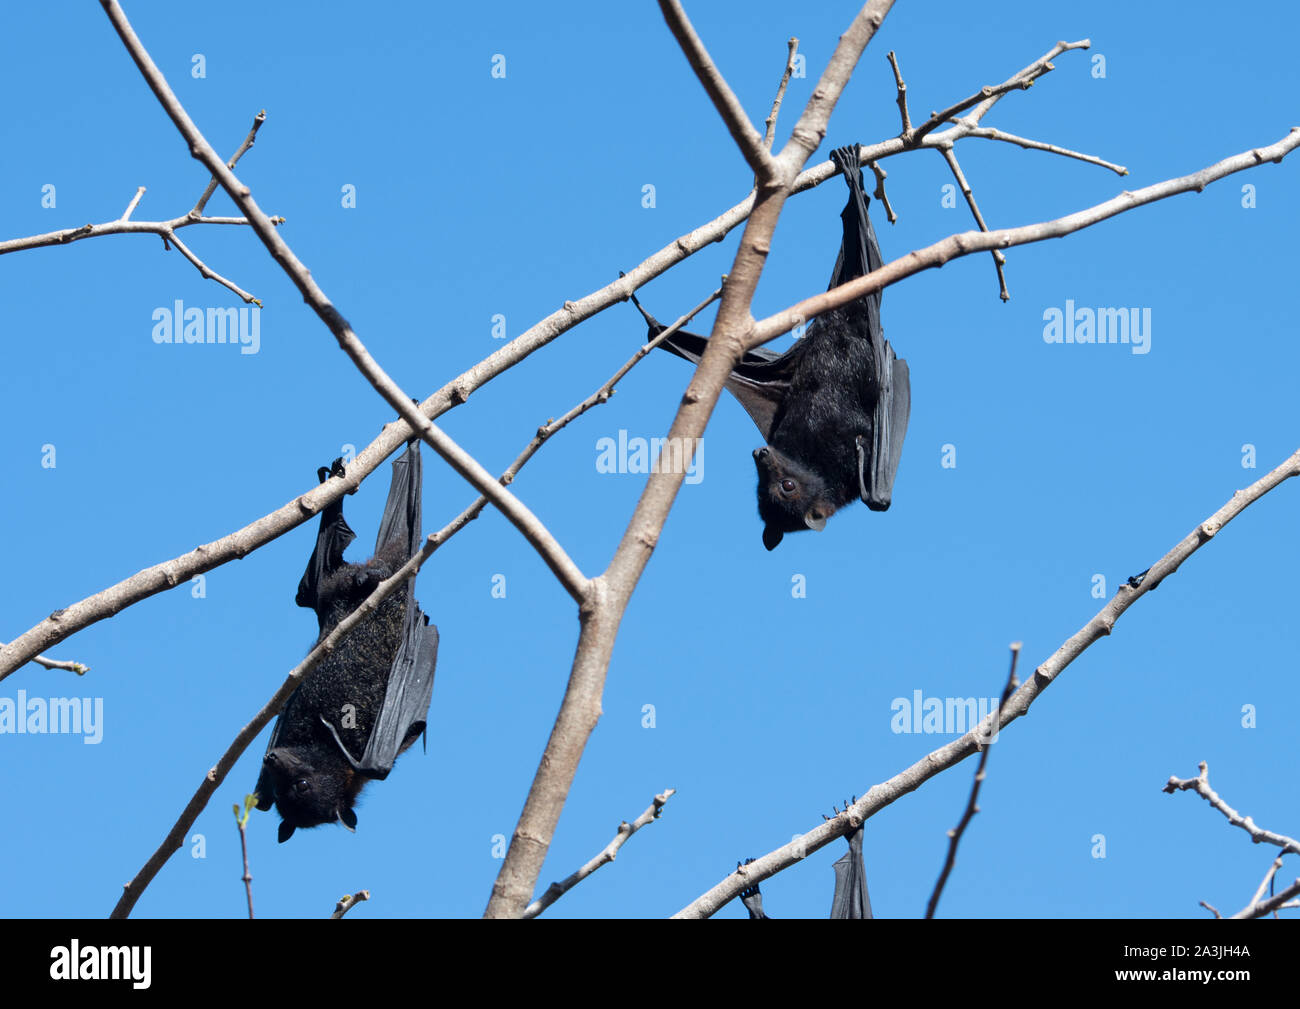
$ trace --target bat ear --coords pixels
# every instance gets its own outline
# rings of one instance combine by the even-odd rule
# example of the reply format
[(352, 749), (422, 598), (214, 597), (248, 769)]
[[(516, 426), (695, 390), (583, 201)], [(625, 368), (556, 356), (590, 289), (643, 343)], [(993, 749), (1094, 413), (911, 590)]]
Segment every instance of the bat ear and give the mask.
[(279, 827), (278, 834), (278, 842), (283, 843), (289, 839), (295, 831), (295, 826), (286, 821), (282, 821)]
[(781, 530), (769, 525), (764, 528), (762, 539), (763, 544), (768, 551), (773, 551), (783, 538), (783, 533)]
[(351, 809), (346, 808), (340, 810), (338, 818), (340, 823), (351, 832), (355, 832), (357, 822), (357, 818), (355, 814)]

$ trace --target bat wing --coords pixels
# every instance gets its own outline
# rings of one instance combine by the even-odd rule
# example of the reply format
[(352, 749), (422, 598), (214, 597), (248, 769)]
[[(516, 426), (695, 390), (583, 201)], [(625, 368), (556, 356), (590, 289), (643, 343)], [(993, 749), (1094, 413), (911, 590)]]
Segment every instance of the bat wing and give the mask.
[[(322, 629), (324, 625), (324, 616), (318, 606), (319, 598), (319, 589), (326, 577), (345, 564), (343, 554), (346, 548), (355, 538), (355, 534), (343, 517), (342, 497), (321, 511), (321, 520), (315, 547), (297, 591), (296, 600), (297, 605), (315, 610)], [(345, 473), (342, 460), (336, 459), (329, 470), (322, 467), (318, 471), (319, 482), (324, 483), (331, 476), (341, 476)]]
[[(739, 402), (757, 426), (764, 439), (768, 439), (775, 417), (789, 390), (792, 376), (801, 354), (802, 345), (797, 343), (784, 354), (761, 347), (745, 353), (726, 381), (725, 386)], [(707, 338), (679, 330), (660, 344), (661, 348), (696, 364), (700, 361), (708, 342)]]
[[(775, 417), (789, 390), (792, 377), (802, 354), (802, 343), (797, 343), (784, 353), (762, 348), (745, 353), (724, 385), (740, 403), (757, 426), (764, 439), (768, 439)], [(680, 330), (660, 343), (659, 347), (695, 364), (700, 363), (708, 342), (707, 338)], [(644, 309), (633, 294), (631, 299), (648, 323), (650, 340), (654, 338), (666, 328)]]
[(860, 827), (848, 837), (849, 851), (832, 865), (836, 879), (830, 919), (869, 919), (873, 917), (868, 890), (862, 852), (863, 831)]
[[(863, 398), (874, 397), (872, 438), (869, 446), (861, 437), (857, 445), (860, 497), (873, 510), (886, 511), (891, 503), (893, 487), (910, 413), (910, 377), (906, 361), (897, 359), (891, 346), (884, 338), (880, 316), (881, 292), (876, 291), (859, 299), (866, 311), (867, 337), (870, 342), (875, 371)], [(830, 284), (831, 289), (881, 268), (884, 260), (868, 213), (869, 199), (864, 192), (856, 145), (832, 151), (832, 160), (845, 176), (849, 190), (848, 200), (842, 213), (843, 239)]]
[[(439, 638), (436, 626), (431, 625), (414, 598), (414, 579), (410, 579), (407, 588), (404, 633), (391, 669), (383, 703), (361, 759), (355, 766), (360, 773), (381, 780), (387, 777), (398, 755), (424, 733), (432, 691)], [(404, 454), (393, 462), (393, 476), (376, 544), (376, 554), (388, 556), (394, 544), (400, 546), (403, 562), (413, 556), (421, 539), (422, 509), (421, 503), (422, 465), (418, 441), (412, 441)]]
[(360, 773), (381, 780), (387, 777), (398, 755), (425, 733), (428, 709), (431, 699), (439, 638), (437, 629), (413, 602), (408, 601), (407, 624), (402, 643), (394, 661), (380, 714), (357, 768)]
[(869, 454), (866, 439), (859, 436), (857, 446), (860, 498), (873, 510), (886, 511), (891, 504), (893, 487), (910, 413), (910, 382), (907, 361), (896, 359), (892, 346), (885, 340), (876, 361), (876, 399), (873, 414), (874, 421)]

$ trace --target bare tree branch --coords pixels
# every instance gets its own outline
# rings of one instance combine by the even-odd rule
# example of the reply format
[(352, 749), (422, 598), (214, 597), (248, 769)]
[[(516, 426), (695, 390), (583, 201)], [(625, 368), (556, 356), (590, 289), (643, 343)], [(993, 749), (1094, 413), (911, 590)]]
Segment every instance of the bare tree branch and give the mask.
[(667, 437), (681, 447), (683, 467), (652, 473), (607, 571), (590, 581), (590, 591), (580, 610), (580, 635), (566, 693), (485, 912), (488, 917), (519, 917), (528, 905), (586, 743), (598, 719), (608, 665), (623, 612), (656, 544), (690, 461), (731, 369), (743, 353), (744, 339), (753, 322), (749, 307), (764, 264), (779, 214), (804, 162), (824, 134), (826, 122), (866, 45), (892, 4), (892, 0), (871, 0), (842, 36), (788, 142), (753, 195), (754, 204), (724, 290), (709, 344), (683, 398)]
[(146, 190), (146, 186), (139, 186), (136, 193), (129, 203), (119, 220), (124, 222), (128, 220), (134, 211)]
[(907, 99), (907, 87), (902, 76), (895, 52), (891, 50), (887, 55), (895, 77), (897, 93), (897, 103), (899, 108), (902, 128), (902, 135), (909, 135), (912, 129), (911, 125)]
[[(906, 88), (896, 56), (891, 50), (888, 56), (895, 78), (903, 129), (900, 138), (909, 148), (921, 144), (932, 130), (942, 123), (951, 121), (955, 128), (935, 137), (930, 144), (941, 152), (981, 231), (989, 230), (955, 154), (954, 143), (970, 135), (1016, 143), (1022, 147), (1047, 151), (1109, 168), (1121, 175), (1127, 174), (1127, 169), (1101, 159), (1048, 144), (1024, 139), (979, 125), (981, 119), (1001, 97), (1013, 90), (1027, 90), (1038, 78), (1054, 69), (1051, 59), (1064, 51), (1089, 48), (1090, 42), (1086, 39), (1074, 43), (1058, 42), (1048, 53), (1001, 84), (982, 88), (973, 95), (931, 116), (926, 122), (916, 129), (911, 129), (906, 97)], [(993, 250), (992, 254), (999, 282), (999, 296), (1004, 303), (1010, 299), (1004, 270), (1005, 258), (999, 250)], [(884, 204), (890, 222), (894, 223), (896, 216), (884, 196), (883, 173), (874, 162), (870, 163), (878, 178), (877, 195)], [(957, 119), (956, 114), (976, 106), (976, 110), (965, 118)]]
[[(980, 230), (985, 232), (989, 230), (976, 202), (973, 192), (962, 171), (953, 147), (949, 145), (941, 148), (941, 152), (957, 183)], [(1000, 297), (1003, 302), (1008, 301), (1010, 297), (1004, 273), (1005, 257), (1000, 250), (995, 249), (992, 253), (1000, 286)]]
[[(89, 224), (21, 238), (0, 241), (0, 255), (37, 248), (68, 244), (72, 242), (114, 234), (155, 234), (163, 237), (164, 243), (172, 243), (196, 267), (204, 278), (213, 280), (228, 288), (246, 303), (261, 305), (259, 300), (230, 280), (210, 268), (181, 242), (176, 233), (179, 228), (201, 224), (248, 224), (246, 220), (239, 218), (209, 218), (187, 215), (165, 221), (135, 222), (128, 219), (146, 189), (140, 186), (123, 216), (117, 219), (99, 224)], [(276, 223), (282, 222), (283, 218), (275, 218)]]
[[(263, 108), (255, 117), (249, 132), (245, 139), (230, 160), (226, 163), (226, 167), (232, 171), (245, 153), (254, 146), (257, 133), (266, 120), (266, 112)], [(211, 197), (215, 192), (219, 184), (217, 178), (213, 176), (192, 210), (191, 215), (201, 215)], [(279, 218), (279, 223), (283, 223), (283, 218)]]
[(1293, 127), (1287, 136), (1272, 145), (1253, 149), (1227, 158), (1194, 173), (1160, 182), (1135, 191), (1125, 191), (1105, 202), (1051, 221), (1014, 228), (956, 234), (890, 262), (880, 269), (835, 288), (803, 300), (754, 324), (746, 346), (749, 350), (786, 332), (799, 323), (927, 269), (937, 268), (954, 259), (974, 253), (1059, 238), (1135, 208), (1186, 192), (1199, 192), (1214, 181), (1269, 161), (1278, 163), (1300, 144), (1300, 127)]
[[(1085, 625), (1059, 647), (1011, 697), (998, 714), (998, 732), (1023, 715), (1056, 677), (1097, 640), (1108, 635), (1115, 623), (1133, 603), (1169, 575), (1248, 506), (1287, 479), (1300, 475), (1300, 448), (1284, 462), (1247, 488), (1235, 492), (1229, 501), (1198, 526), (1151, 567), (1147, 577), (1137, 588), (1122, 584), (1113, 598)], [(754, 881), (767, 879), (848, 832), (852, 820), (863, 821), (975, 752), (993, 727), (982, 723), (973, 730), (931, 753), (888, 780), (874, 786), (851, 807), (851, 818), (840, 817), (821, 825), (746, 866), (747, 878), (739, 879), (734, 872), (673, 916), (683, 918), (709, 917)]]
[(245, 886), (249, 920), (255, 919), (251, 884), (252, 878), (249, 866), (247, 847), (247, 835), (246, 828), (251, 811), (256, 805), (257, 797), (255, 793), (246, 795), (242, 809), (237, 803), (233, 807), (235, 818), (239, 832), (243, 864), (243, 874), (241, 878)]
[(370, 891), (362, 889), (353, 894), (344, 895), (336, 904), (330, 919), (341, 919), (345, 914), (359, 903), (370, 899)]
[[(990, 735), (986, 740), (977, 741), (981, 754), (966, 808), (956, 828), (948, 831), (950, 842), (945, 863), (928, 902), (925, 918), (932, 919), (946, 882), (955, 864), (956, 852), (962, 836), (974, 815), (979, 812), (978, 795), (986, 774), (986, 768), (994, 735)], [(1009, 674), (1001, 695), (998, 708), (989, 721), (991, 725), (999, 723), (1001, 709), (1019, 684), (1016, 674), (1017, 661), (1022, 646), (1022, 642), (1011, 643), (1011, 657)]]
[(542, 522), (479, 463), (428, 419), (369, 353), (346, 320), (339, 313), (254, 200), (250, 188), (238, 180), (205, 139), (175, 95), (132, 28), (116, 0), (101, 0), (102, 6), (151, 90), (190, 148), (191, 154), (205, 165), (248, 219), (255, 233), (362, 374), (408, 425), (505, 516), (534, 548), (575, 601), (581, 602), (587, 590), (587, 579)]
[[(70, 635), (144, 599), (182, 583), (196, 575), (241, 558), (312, 517), (343, 494), (346, 488), (329, 483), (314, 487), (261, 518), (195, 550), (151, 566), (99, 592), (56, 611), (0, 648), (0, 680)], [(711, 221), (677, 238), (614, 282), (555, 311), (432, 394), (420, 405), (424, 415), (435, 418), (466, 401), (471, 393), (583, 321), (627, 298), (629, 294), (701, 249), (720, 240), (749, 217), (756, 197), (752, 191), (746, 198)], [(382, 433), (355, 457), (349, 468), (348, 490), (354, 489), (412, 435), (410, 427), (400, 420), (385, 427)], [(798, 174), (790, 191), (794, 195), (818, 186), (836, 174), (835, 166), (828, 160)], [(859, 149), (866, 163), (914, 150), (897, 137)], [(938, 147), (943, 141), (960, 139), (968, 126), (959, 125), (923, 139), (918, 147)], [(203, 218), (202, 223), (248, 224), (242, 218)]]
[(757, 131), (750, 121), (741, 104), (712, 60), (681, 6), (678, 0), (658, 0), (661, 13), (696, 75), (727, 127), (733, 139), (756, 176), (765, 180), (771, 173), (771, 155)]
[(535, 918), (581, 881), (604, 865), (614, 860), (624, 843), (637, 831), (659, 817), (661, 809), (676, 790), (669, 789), (655, 796), (652, 803), (633, 823), (621, 822), (614, 838), (595, 856), (576, 871), (560, 882), (552, 883), (541, 897), (530, 904), (521, 917), (528, 919)]
[(70, 671), (80, 676), (89, 671), (90, 667), (83, 663), (73, 660), (55, 660), (42, 655), (38, 655), (29, 660), (51, 670), (63, 670)]
[(764, 148), (770, 152), (774, 141), (775, 126), (786, 89), (793, 72), (799, 41), (795, 36), (787, 40), (788, 53), (785, 69), (781, 80), (769, 115), (765, 122), (765, 133), (763, 143)]
[[(225, 224), (248, 225), (247, 218), (203, 217), (203, 211), (217, 184), (214, 178), (189, 213), (168, 221), (130, 222), (130, 218), (146, 191), (146, 187), (140, 186), (119, 219), (99, 225), (88, 225), (0, 242), (0, 255), (35, 248), (64, 244), (89, 238), (112, 234), (152, 233), (162, 236), (165, 249), (171, 243), (196, 267), (204, 278), (213, 280), (228, 288), (245, 302), (261, 306), (261, 302), (233, 282), (212, 270), (177, 237), (176, 229), (197, 224)], [(264, 109), (255, 119), (249, 134), (229, 163), (231, 169), (253, 144), (255, 135), (266, 117)], [(272, 224), (284, 224), (284, 217), (272, 217)]]
[(1234, 919), (1252, 919), (1262, 917), (1279, 909), (1300, 907), (1300, 903), (1293, 899), (1300, 896), (1300, 879), (1297, 879), (1293, 884), (1269, 899), (1250, 904), (1230, 917)]
[(897, 222), (898, 218), (889, 201), (884, 186), (887, 174), (876, 161), (870, 161), (869, 166), (876, 178), (876, 187), (872, 195), (883, 205), (888, 221), (892, 224)]
[[(1124, 176), (1128, 174), (1127, 168), (1094, 156), (1055, 145), (1029, 139), (990, 127), (972, 127), (964, 132), (962, 136), (1006, 142), (1026, 149), (1037, 150), (1080, 161), (1109, 169), (1119, 175)], [(963, 124), (964, 120), (957, 120), (958, 124)]]
[[(812, 92), (803, 112), (779, 157), (785, 170), (793, 177), (823, 141), (831, 114), (860, 57), (893, 6), (893, 0), (868, 0), (838, 42), (827, 66)], [(793, 178), (785, 184), (792, 186)]]
[(1251, 817), (1243, 815), (1227, 804), (1208, 783), (1208, 762), (1202, 761), (1198, 764), (1199, 774), (1196, 778), (1181, 779), (1171, 776), (1161, 791), (1171, 794), (1180, 791), (1193, 790), (1228, 819), (1229, 823), (1246, 831), (1254, 843), (1268, 843), (1282, 848), (1284, 852), (1300, 853), (1300, 842), (1293, 838), (1257, 827)]

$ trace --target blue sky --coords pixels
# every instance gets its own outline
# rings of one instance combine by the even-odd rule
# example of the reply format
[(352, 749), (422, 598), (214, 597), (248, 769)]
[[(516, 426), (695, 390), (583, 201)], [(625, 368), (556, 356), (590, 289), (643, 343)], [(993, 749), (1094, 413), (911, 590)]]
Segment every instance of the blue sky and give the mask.
[[(684, 487), (618, 636), (603, 706), (538, 887), (577, 868), (666, 787), (679, 789), (662, 816), (548, 915), (665, 917), (717, 882), (743, 857), (764, 854), (953, 737), (891, 731), (895, 698), (995, 696), (1005, 679), (1008, 642), (1023, 639), (1026, 675), (1098, 609), (1095, 575), (1110, 593), (1296, 448), (1295, 220), (1300, 209), (1294, 156), (1054, 242), (1008, 251), (1009, 304), (1001, 304), (989, 256), (968, 257), (886, 291), (885, 333), (912, 370), (912, 415), (891, 511), (854, 508), (766, 553), (754, 504), (753, 424), (726, 398), (707, 428), (700, 483)], [(312, 5), (234, 3), (222, 8), (130, 1), (126, 13), (210, 142), (231, 153), (261, 108), (269, 118), (238, 172), (378, 360), (421, 399), (494, 350), (493, 315), (514, 335), (742, 199), (752, 177), (652, 5)], [(156, 346), (150, 336), (159, 306), (238, 304), (152, 236), (118, 236), (10, 255), (0, 261), (0, 430), (4, 431), (8, 576), (0, 584), (1, 641), (59, 608), (240, 527), (315, 486), (315, 467), (372, 440), (392, 417), (245, 228), (186, 230), (195, 253), (264, 301), (257, 355), (222, 346)], [(1299, 832), (1294, 764), (1296, 488), (1286, 484), (1251, 508), (1088, 651), (995, 746), (980, 804), (939, 911), (945, 917), (1183, 917), (1244, 905), (1272, 858), (1196, 797), (1159, 791), (1205, 759), (1224, 799), (1277, 832)], [(899, 132), (887, 51), (898, 51), (916, 119), (1022, 68), (1060, 39), (1093, 38), (1030, 90), (1006, 97), (985, 123), (1127, 164), (1132, 176), (981, 140), (957, 149), (991, 227), (1046, 220), (1281, 138), (1293, 124), (1300, 73), (1272, 44), (1300, 29), (1296, 10), (1266, 5), (1022, 3), (999, 10), (899, 3), (864, 57), (818, 152)], [(313, 643), (315, 622), (292, 598), (315, 535), (313, 522), (208, 575), (201, 599), (181, 585), (74, 635), (49, 652), (91, 665), (85, 679), (28, 665), (0, 685), (0, 694), (101, 699), (103, 738), (0, 734), (8, 814), (0, 844), (13, 916), (101, 916), (165, 834), (207, 769)], [(364, 796), (357, 835), (327, 827), (275, 844), (275, 815), (254, 814), (249, 850), (258, 916), (322, 917), (343, 892), (371, 889), (370, 917), (480, 915), (499, 867), (493, 837), (511, 834), (563, 691), (578, 630), (574, 606), (521, 536), (491, 510), (437, 554), (420, 576), (417, 596), (443, 634), (427, 742)], [(95, 5), (6, 7), (0, 39), (0, 239), (116, 218), (142, 184), (138, 221), (183, 214), (207, 182)], [(590, 575), (607, 565), (645, 477), (597, 472), (599, 439), (664, 435), (690, 369), (658, 354), (544, 449), (513, 486)], [(645, 333), (631, 306), (616, 305), (503, 375), (440, 423), (492, 471), (503, 469), (540, 424), (586, 396), (635, 350)], [(765, 118), (793, 34), (809, 73), (791, 82), (777, 138), (782, 143), (855, 6), (688, 5), (693, 21), (755, 122)], [(867, 822), (865, 856), (877, 915), (920, 916), (975, 770), (967, 761)], [(266, 733), (248, 751), (137, 907), (139, 916), (221, 917), (245, 914), (233, 805), (254, 787)], [(844, 188), (837, 180), (788, 202), (753, 310), (766, 315), (824, 287), (835, 260)], [(871, 205), (886, 260), (972, 226), (967, 210), (942, 206), (949, 173), (938, 154), (918, 151), (886, 162), (895, 226)], [(1074, 305), (1150, 309), (1151, 348), (1044, 343), (1044, 313)], [(703, 299), (730, 265), (739, 231), (643, 288), (645, 304), (666, 319)], [(773, 917), (826, 916), (839, 841), (762, 886)], [(424, 531), (440, 527), (475, 495), (425, 447)], [(364, 560), (387, 489), (386, 464), (345, 505)]]

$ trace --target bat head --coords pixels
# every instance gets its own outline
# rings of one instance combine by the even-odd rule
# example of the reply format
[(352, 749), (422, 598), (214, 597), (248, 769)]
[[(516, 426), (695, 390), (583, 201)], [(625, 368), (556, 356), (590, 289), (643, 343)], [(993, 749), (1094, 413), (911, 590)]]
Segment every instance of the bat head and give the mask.
[(828, 518), (836, 511), (836, 505), (824, 479), (815, 472), (770, 446), (765, 446), (753, 452), (758, 474), (758, 509), (764, 523), (763, 544), (770, 552), (780, 543), (785, 533), (809, 529), (820, 531), (824, 529)]
[(307, 828), (338, 821), (352, 832), (358, 822), (352, 807), (365, 779), (340, 757), (320, 748), (280, 747), (267, 751), (263, 763), (263, 772), (258, 789), (258, 809), (268, 810), (273, 800), (282, 818), (278, 838), (282, 844), (300, 827)]

